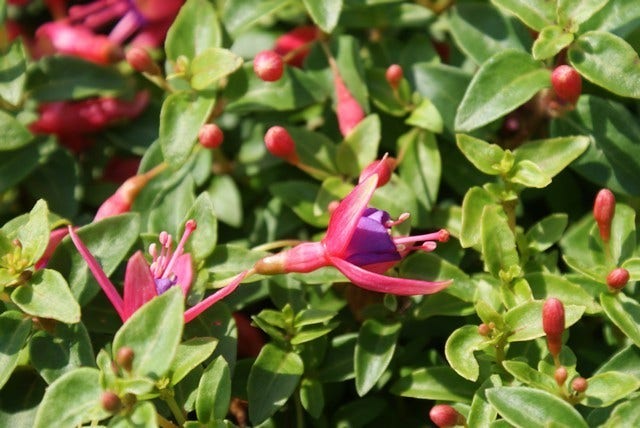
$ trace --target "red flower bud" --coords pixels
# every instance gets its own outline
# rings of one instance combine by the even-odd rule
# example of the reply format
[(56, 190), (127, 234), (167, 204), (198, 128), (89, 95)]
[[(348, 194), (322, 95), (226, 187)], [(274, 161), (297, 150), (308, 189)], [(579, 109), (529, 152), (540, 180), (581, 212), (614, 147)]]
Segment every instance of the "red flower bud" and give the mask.
[(443, 404), (439, 404), (431, 408), (429, 415), (431, 420), (437, 427), (442, 428), (453, 427), (457, 425), (461, 425), (465, 423), (465, 418), (456, 411), (452, 406)]
[(319, 32), (317, 28), (313, 26), (302, 26), (294, 29), (289, 32), (284, 34), (277, 39), (275, 44), (274, 51), (283, 57), (287, 63), (293, 66), (301, 67), (303, 62), (310, 50), (310, 44), (318, 38)]
[(491, 330), (487, 324), (483, 323), (481, 323), (478, 327), (478, 334), (480, 334), (482, 336), (489, 336), (489, 335), (491, 332)]
[(279, 80), (282, 76), (284, 69), (284, 64), (280, 55), (270, 49), (259, 53), (255, 56), (253, 64), (254, 71), (257, 76), (264, 81), (271, 82)]
[(577, 377), (572, 381), (571, 386), (573, 390), (579, 393), (582, 393), (586, 391), (588, 387), (588, 383), (586, 379), (582, 377)]
[(198, 134), (198, 139), (201, 145), (207, 148), (212, 149), (220, 146), (224, 139), (224, 135), (221, 129), (215, 124), (204, 124), (201, 128)]
[(575, 104), (581, 93), (581, 76), (575, 69), (567, 65), (561, 65), (554, 69), (551, 76), (551, 80), (553, 88), (559, 99), (571, 104)]
[(395, 91), (398, 87), (403, 78), (403, 70), (401, 66), (396, 64), (393, 64), (387, 68), (385, 75), (386, 79), (389, 84)]
[(105, 391), (102, 395), (100, 401), (101, 401), (101, 405), (103, 409), (110, 413), (115, 413), (119, 411), (122, 406), (122, 402), (117, 394), (113, 392), (109, 391)]
[(273, 155), (284, 159), (294, 164), (297, 159), (295, 143), (286, 129), (280, 126), (273, 126), (265, 134), (264, 140), (267, 150)]
[(558, 356), (560, 352), (562, 344), (562, 334), (564, 330), (565, 320), (565, 313), (563, 304), (560, 300), (553, 298), (548, 298), (543, 305), (542, 314), (543, 329), (547, 337), (547, 343), (549, 351), (554, 357)]
[(556, 369), (554, 373), (554, 377), (558, 386), (562, 386), (566, 380), (568, 376), (568, 373), (566, 368), (562, 366), (561, 366)]
[(355, 127), (360, 123), (365, 116), (364, 111), (360, 105), (345, 85), (341, 77), (336, 68), (334, 71), (334, 82), (336, 97), (336, 113), (341, 134), (346, 137), (351, 131)]
[(620, 290), (625, 287), (629, 280), (630, 276), (629, 271), (623, 268), (616, 268), (609, 273), (606, 279), (606, 282), (609, 287), (614, 290)]
[(396, 158), (388, 157), (385, 153), (385, 156), (381, 160), (377, 160), (372, 162), (367, 166), (363, 169), (359, 177), (359, 183), (361, 183), (374, 174), (378, 174), (378, 182), (377, 187), (382, 187), (390, 180), (392, 173), (396, 166)]
[(116, 363), (122, 368), (129, 373), (132, 369), (132, 365), (135, 354), (132, 348), (125, 346), (117, 350), (116, 359)]
[(594, 218), (598, 226), (601, 238), (605, 243), (609, 241), (610, 237), (611, 225), (615, 212), (615, 203), (616, 203), (614, 194), (608, 189), (601, 189), (598, 193), (595, 199), (593, 213)]
[(158, 65), (151, 57), (149, 53), (146, 49), (139, 47), (131, 47), (127, 52), (125, 56), (126, 60), (133, 69), (141, 73), (147, 73), (153, 75), (160, 75), (161, 73), (160, 67)]

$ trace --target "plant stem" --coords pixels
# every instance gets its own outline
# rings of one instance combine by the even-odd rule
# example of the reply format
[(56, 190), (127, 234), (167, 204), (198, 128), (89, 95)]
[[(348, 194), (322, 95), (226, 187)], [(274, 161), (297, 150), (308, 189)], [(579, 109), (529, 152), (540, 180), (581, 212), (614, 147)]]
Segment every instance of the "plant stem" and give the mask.
[(173, 394), (167, 394), (162, 397), (167, 404), (175, 418), (179, 426), (181, 426), (186, 422), (183, 410), (181, 408), (176, 401)]

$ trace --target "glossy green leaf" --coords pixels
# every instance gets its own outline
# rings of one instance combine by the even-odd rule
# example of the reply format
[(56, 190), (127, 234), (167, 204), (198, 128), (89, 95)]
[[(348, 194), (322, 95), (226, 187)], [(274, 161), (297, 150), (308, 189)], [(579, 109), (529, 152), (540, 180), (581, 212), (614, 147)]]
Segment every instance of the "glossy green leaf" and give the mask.
[(421, 224), (422, 217), (419, 213), (423, 210), (427, 212), (433, 208), (437, 199), (442, 170), (440, 151), (439, 151), (435, 136), (431, 132), (427, 132), (414, 129), (400, 137), (399, 143), (404, 151), (404, 156), (400, 167), (400, 177), (414, 190), (415, 196), (419, 204), (422, 208), (418, 213), (418, 220)]
[(171, 374), (171, 384), (175, 385), (183, 379), (190, 372), (211, 356), (218, 343), (216, 339), (209, 337), (195, 337), (179, 344), (176, 350), (176, 353), (169, 370)]
[(285, 351), (272, 344), (267, 344), (262, 349), (251, 369), (248, 380), (249, 416), (253, 424), (260, 424), (283, 406), (298, 385), (301, 376), (304, 370), (303, 363), (299, 356), (295, 353)]
[(509, 173), (505, 180), (532, 188), (543, 188), (550, 184), (551, 180), (541, 169), (538, 165), (533, 162), (527, 160), (523, 160), (516, 163)]
[(0, 388), (6, 383), (18, 363), (21, 349), (25, 346), (27, 338), (31, 330), (31, 320), (18, 311), (7, 311), (0, 314)]
[(505, 155), (505, 151), (496, 144), (491, 144), (477, 138), (464, 134), (457, 134), (456, 137), (457, 146), (468, 160), (479, 170), (488, 175), (497, 175), (504, 172), (501, 163)]
[(213, 203), (208, 193), (202, 193), (196, 199), (193, 205), (187, 214), (185, 220), (192, 219), (196, 221), (197, 227), (187, 242), (185, 247), (187, 252), (191, 254), (195, 260), (200, 260), (209, 256), (215, 248), (217, 241), (217, 220), (214, 209)]
[(613, 428), (623, 426), (627, 424), (630, 426), (637, 426), (640, 422), (640, 398), (636, 397), (636, 398), (625, 401), (615, 407), (615, 408), (604, 425), (605, 428)]
[[(337, 172), (337, 167), (335, 163), (336, 151), (337, 151), (335, 143), (323, 134), (317, 132), (313, 132), (300, 127), (288, 127), (287, 129), (292, 138), (295, 142), (299, 142), (296, 146), (296, 152), (303, 163), (323, 172), (333, 175)], [(323, 179), (327, 178), (326, 176), (318, 177), (312, 171), (308, 171), (309, 174), (319, 179)], [(369, 122), (369, 124), (375, 127), (375, 123)], [(374, 132), (374, 137), (380, 139)]]
[[(7, 234), (10, 239), (18, 239), (22, 248), (22, 256), (34, 263), (42, 256), (48, 243), (49, 233), (49, 222), (48, 217), (49, 211), (46, 201), (41, 199), (37, 201), (29, 213), (27, 222), (12, 233)], [(7, 226), (2, 228), (6, 231)]]
[(427, 98), (423, 98), (422, 100), (411, 113), (409, 117), (405, 121), (406, 124), (415, 126), (434, 133), (442, 133), (443, 129), (443, 120), (439, 112), (433, 103)]
[(297, 214), (301, 219), (310, 224), (319, 227), (324, 227), (328, 224), (329, 216), (326, 211), (319, 216), (314, 213), (314, 202), (316, 198), (317, 191), (317, 187), (309, 182), (292, 180), (271, 185), (269, 189), (275, 196), (279, 198)]
[(609, 0), (558, 0), (557, 11), (559, 24), (566, 27), (576, 28), (583, 22), (587, 20), (601, 9)]
[(454, 370), (449, 367), (444, 366), (442, 367), (433, 367), (418, 369), (408, 374), (402, 376), (391, 386), (391, 392), (401, 396), (422, 399), (470, 402), (474, 391), (477, 386), (473, 383), (460, 377)]
[(180, 287), (171, 287), (166, 293), (154, 298), (139, 309), (129, 318), (116, 334), (113, 341), (113, 352), (115, 353), (122, 347), (130, 347), (134, 352), (135, 357), (133, 361), (132, 372), (139, 375), (158, 379), (166, 374), (169, 369), (181, 338), (183, 323), (183, 295)]
[(330, 347), (327, 352), (327, 357), (323, 362), (320, 368), (319, 377), (323, 383), (334, 382), (341, 382), (355, 377), (354, 368), (354, 359), (353, 359), (357, 337), (357, 333), (350, 333), (338, 336), (331, 339)]
[(6, 101), (14, 105), (18, 105), (23, 95), (24, 86), (26, 79), (26, 71), (27, 67), (25, 50), (22, 41), (18, 39), (11, 44), (6, 49), (0, 56), (0, 97)]
[(485, 380), (475, 393), (472, 401), (471, 406), (467, 420), (469, 426), (489, 426), (496, 419), (497, 411), (490, 404), (486, 396), (486, 392), (488, 389), (502, 386), (502, 381), (498, 375), (493, 375), (486, 380)]
[(373, 319), (368, 319), (362, 325), (359, 332), (355, 350), (354, 361), (355, 372), (356, 376), (355, 381), (358, 394), (362, 396), (374, 387), (390, 363), (396, 348), (396, 344), (401, 328), (401, 323), (385, 324)]
[(315, 24), (327, 33), (331, 33), (338, 21), (343, 4), (343, 0), (329, 0), (320, 2), (312, 0), (303, 0), (303, 3)]
[(458, 374), (466, 379), (473, 381), (477, 381), (479, 374), (479, 365), (474, 356), (474, 351), (478, 350), (487, 339), (486, 337), (482, 336), (478, 333), (478, 326), (474, 325), (466, 325), (455, 330), (449, 337), (445, 345), (445, 355), (450, 365)]
[(567, 226), (568, 222), (568, 218), (566, 214), (552, 214), (539, 221), (529, 228), (526, 234), (526, 238), (528, 243), (529, 248), (542, 252), (546, 250), (559, 241)]
[(346, 137), (344, 141), (339, 147), (337, 151), (337, 164), (341, 172), (355, 176), (370, 163), (377, 158), (378, 148), (381, 137), (380, 120), (378, 115), (369, 115), (356, 125)]
[(640, 387), (640, 380), (625, 373), (610, 371), (600, 373), (593, 376), (588, 379), (588, 387), (585, 393), (586, 399), (583, 404), (590, 407), (606, 407), (630, 395)]
[(4, 111), (0, 111), (0, 151), (8, 151), (17, 149), (31, 142), (32, 136), (25, 126), (12, 116)]
[(609, 358), (594, 374), (609, 372), (620, 372), (640, 380), (640, 348), (639, 348), (633, 344), (630, 344)]
[(495, 54), (509, 49), (526, 50), (523, 45), (524, 35), (524, 28), (518, 22), (503, 15), (499, 9), (488, 4), (478, 3), (458, 3), (451, 11), (449, 18), (451, 33), (456, 43), (464, 53), (476, 63), (481, 64)]
[(577, 411), (569, 404), (563, 400), (547, 392), (524, 387), (500, 387), (489, 389), (486, 393), (489, 401), (508, 422), (519, 428), (527, 428), (532, 426), (549, 425), (558, 427), (587, 428), (587, 424)]
[[(446, 288), (442, 293), (438, 293), (434, 295), (424, 297), (428, 299), (444, 293), (453, 296), (466, 302), (473, 302), (477, 291), (477, 286), (473, 280), (461, 269), (455, 264), (448, 261), (434, 253), (417, 252), (405, 259), (400, 268), (400, 273), (402, 277), (422, 279), (432, 281), (452, 279), (454, 280), (453, 284)], [(421, 313), (420, 305), (417, 305), (415, 314), (419, 317)]]
[(21, 310), (30, 315), (45, 318), (50, 318), (69, 324), (80, 322), (80, 306), (74, 298), (64, 277), (57, 271), (50, 269), (44, 269), (35, 272), (27, 284), (17, 287), (11, 294), (11, 299)]
[(219, 287), (225, 284), (228, 279), (247, 269), (251, 268), (258, 260), (266, 256), (268, 253), (260, 251), (252, 251), (241, 246), (225, 244), (223, 245), (217, 245), (213, 252), (205, 261), (205, 267), (210, 273), (213, 287)]
[(634, 255), (636, 246), (635, 210), (624, 204), (616, 204), (615, 215), (612, 221), (610, 242), (611, 254), (612, 258), (619, 264)]
[(225, 2), (223, 7), (222, 18), (226, 28), (231, 34), (235, 36), (252, 24), (284, 7), (289, 6), (292, 0), (247, 0), (238, 2), (234, 1), (230, 2)]
[(36, 144), (30, 144), (16, 150), (3, 152), (0, 162), (0, 176), (4, 177), (0, 184), (0, 192), (4, 192), (23, 180), (26, 177), (39, 166), (39, 159), (44, 145)]
[(515, 379), (527, 386), (544, 390), (551, 393), (556, 393), (558, 386), (554, 379), (550, 376), (529, 366), (526, 362), (514, 360), (506, 360), (502, 364), (506, 371), (515, 377)]
[(550, 272), (533, 272), (525, 274), (525, 278), (528, 282), (535, 298), (542, 300), (551, 297), (557, 298), (565, 304), (583, 306), (585, 307), (585, 312), (589, 314), (600, 312), (600, 307), (595, 301), (593, 296), (578, 284), (570, 281), (564, 277)]
[(588, 20), (580, 25), (580, 30), (584, 32), (591, 30), (595, 30), (608, 31), (621, 37), (626, 38), (635, 30), (635, 23), (640, 16), (640, 11), (634, 3), (609, 1), (597, 12)]
[(240, 191), (234, 180), (229, 175), (217, 175), (212, 177), (211, 183), (207, 191), (209, 193), (210, 199), (213, 205), (215, 216), (222, 222), (235, 227), (239, 227), (243, 221), (242, 201)]
[(550, 85), (550, 71), (537, 62), (528, 53), (512, 50), (506, 50), (494, 55), (483, 63), (471, 82), (458, 108), (455, 120), (455, 128), (459, 131), (465, 132), (478, 128), (495, 120), (510, 112), (527, 101), (540, 90)]
[(324, 400), (324, 395), (322, 385), (318, 380), (309, 378), (304, 378), (300, 385), (300, 400), (303, 407), (312, 417), (316, 419), (320, 417), (324, 408), (325, 401)]
[(566, 32), (561, 26), (555, 25), (551, 25), (543, 28), (533, 45), (532, 50), (532, 55), (535, 60), (544, 60), (553, 57), (572, 42), (574, 38), (573, 34)]
[(218, 419), (224, 419), (228, 411), (231, 397), (231, 374), (228, 365), (224, 358), (220, 356), (213, 361), (205, 370), (200, 380), (196, 401), (196, 412), (199, 421), (206, 423)]
[(210, 48), (219, 47), (222, 43), (222, 30), (217, 18), (215, 10), (211, 2), (204, 0), (188, 0), (180, 10), (168, 32), (165, 43), (167, 58), (172, 61), (176, 61), (181, 56), (185, 56), (187, 59), (192, 60)]
[(53, 420), (60, 426), (76, 426), (91, 420), (100, 420), (108, 415), (102, 408), (100, 402), (102, 391), (100, 384), (100, 373), (98, 369), (82, 367), (72, 371), (60, 377), (47, 389), (37, 412), (34, 427), (49, 428)]
[(599, 31), (592, 31), (580, 35), (570, 47), (568, 51), (568, 57), (570, 62), (579, 72), (583, 76), (595, 84), (603, 87), (613, 93), (625, 97), (640, 98), (640, 59), (634, 48), (623, 39), (610, 33)]
[(326, 335), (331, 332), (334, 328), (338, 326), (338, 323), (332, 323), (325, 327), (315, 327), (298, 332), (289, 342), (293, 345), (298, 345), (309, 342), (318, 338)]
[(628, 270), (630, 275), (630, 281), (636, 281), (640, 280), (640, 257), (633, 257), (624, 261), (620, 267), (622, 267)]
[(482, 211), (481, 224), (481, 234), (482, 252), (484, 256), (485, 269), (496, 277), (499, 277), (501, 271), (506, 272), (514, 266), (518, 266), (519, 260), (513, 233), (509, 227), (507, 219), (501, 207), (497, 205), (486, 205)]
[(154, 405), (148, 401), (144, 401), (135, 404), (130, 412), (121, 415), (117, 415), (113, 418), (111, 420), (109, 424), (109, 428), (128, 428), (134, 426), (137, 428), (155, 428), (157, 426), (157, 414)]
[(373, 28), (378, 27), (383, 28), (392, 27), (412, 27), (421, 28), (429, 24), (434, 18), (434, 13), (428, 8), (420, 4), (407, 3), (403, 2), (372, 1), (362, 2), (355, 2), (347, 0), (344, 8), (340, 16), (339, 27), (356, 28)]
[[(531, 340), (545, 335), (542, 324), (542, 309), (545, 302), (536, 300), (521, 304), (509, 310), (505, 315), (504, 319), (509, 329), (512, 333), (508, 337), (508, 342), (513, 342)], [(568, 305), (564, 305), (565, 311), (565, 329), (577, 322), (583, 315), (585, 308), (582, 306)]]
[(160, 118), (159, 139), (164, 159), (172, 166), (179, 166), (185, 162), (197, 140), (197, 135), (202, 125), (206, 122), (212, 111), (215, 101), (215, 97), (204, 94), (196, 94), (185, 92), (174, 92), (167, 97), (163, 103)]
[(191, 81), (191, 86), (197, 90), (206, 90), (213, 86), (216, 82), (232, 73), (242, 66), (243, 59), (227, 49), (217, 48), (213, 47), (205, 50), (196, 56), (190, 64)]
[(640, 347), (640, 304), (633, 299), (622, 293), (613, 294), (609, 293), (602, 293), (600, 296), (600, 303), (606, 315), (627, 337)]
[(184, 227), (184, 222), (190, 208), (194, 206), (196, 198), (195, 195), (195, 183), (190, 174), (177, 179), (166, 185), (160, 190), (156, 192), (155, 196), (151, 204), (151, 209), (147, 218), (148, 223), (147, 230), (157, 233), (164, 231), (169, 231), (177, 234), (180, 229)]
[(556, 16), (555, 4), (549, 2), (545, 0), (491, 0), (492, 3), (503, 8), (516, 16), (529, 27), (539, 32), (546, 26), (554, 24)]
[(460, 237), (460, 243), (463, 248), (467, 248), (472, 247), (481, 242), (481, 222), (484, 206), (495, 205), (497, 202), (489, 192), (480, 187), (473, 187), (465, 194), (462, 205), (462, 221)]

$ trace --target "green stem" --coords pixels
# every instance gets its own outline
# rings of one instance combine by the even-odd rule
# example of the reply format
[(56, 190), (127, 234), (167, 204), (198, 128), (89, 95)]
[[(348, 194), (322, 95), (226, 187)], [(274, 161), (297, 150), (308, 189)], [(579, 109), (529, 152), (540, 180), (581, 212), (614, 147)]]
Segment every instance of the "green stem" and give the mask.
[(179, 426), (183, 426), (186, 421), (182, 408), (179, 406), (174, 397), (173, 394), (166, 394), (163, 398), (166, 403), (174, 416)]
[(298, 428), (302, 428), (305, 426), (304, 423), (304, 413), (300, 398), (299, 389), (299, 387), (296, 391), (295, 395), (295, 399), (296, 419), (296, 427)]

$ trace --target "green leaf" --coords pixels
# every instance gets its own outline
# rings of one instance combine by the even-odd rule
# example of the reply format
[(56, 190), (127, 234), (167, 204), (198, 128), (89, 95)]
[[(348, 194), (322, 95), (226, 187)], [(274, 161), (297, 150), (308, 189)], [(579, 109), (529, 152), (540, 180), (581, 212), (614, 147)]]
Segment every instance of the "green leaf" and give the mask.
[[(335, 143), (323, 134), (316, 132), (312, 132), (303, 128), (297, 127), (288, 127), (287, 130), (295, 142), (300, 142), (296, 146), (296, 151), (302, 162), (303, 163), (312, 167), (331, 174), (337, 173), (337, 168), (335, 164), (336, 151), (337, 151)], [(323, 180), (327, 176), (323, 176), (318, 178)], [(375, 123), (368, 123), (372, 125), (375, 127)], [(308, 172), (313, 176), (312, 172)]]
[(210, 187), (207, 189), (212, 203), (215, 215), (219, 220), (229, 225), (236, 227), (241, 227), (243, 220), (242, 200), (239, 188), (233, 179), (228, 175), (216, 175), (211, 178)]
[(478, 332), (478, 326), (474, 325), (466, 325), (455, 330), (449, 337), (445, 345), (445, 355), (450, 365), (458, 374), (466, 379), (473, 381), (477, 381), (479, 374), (479, 365), (474, 356), (474, 351), (480, 349), (482, 344), (487, 341), (487, 337), (481, 336)]
[(418, 369), (408, 374), (402, 376), (391, 386), (391, 393), (402, 396), (423, 399), (470, 402), (476, 387), (474, 383), (466, 380), (461, 377), (451, 368), (445, 366), (441, 367), (431, 367)]
[(30, 332), (32, 323), (30, 318), (26, 317), (21, 313), (17, 311), (7, 311), (0, 314), (0, 388), (5, 385), (18, 363), (21, 349), (23, 348)]
[(171, 378), (171, 384), (175, 385), (183, 379), (190, 372), (210, 357), (218, 344), (218, 340), (210, 337), (196, 337), (179, 344), (177, 348), (176, 353), (170, 368)]
[(514, 360), (506, 360), (502, 364), (506, 371), (512, 375), (520, 382), (528, 386), (539, 389), (545, 390), (551, 393), (555, 393), (558, 388), (557, 384), (552, 377), (544, 373), (529, 366), (526, 362)]
[(588, 387), (585, 393), (587, 399), (581, 403), (590, 407), (606, 407), (628, 396), (640, 387), (640, 380), (634, 377), (629, 376), (625, 373), (610, 371), (597, 374), (588, 379)]
[(485, 270), (490, 273), (495, 277), (499, 277), (501, 272), (507, 272), (514, 266), (518, 266), (519, 259), (516, 247), (514, 234), (509, 227), (507, 219), (501, 207), (497, 205), (486, 205), (482, 211), (481, 224), (481, 233), (482, 253), (484, 256)]
[(314, 202), (318, 191), (317, 186), (306, 181), (300, 181), (290, 180), (290, 181), (272, 184), (269, 188), (270, 192), (275, 196), (279, 198), (297, 214), (301, 219), (310, 224), (317, 227), (326, 227), (329, 220), (329, 215), (327, 211), (323, 212), (321, 216), (317, 216), (314, 211)]
[(48, 216), (49, 212), (47, 204), (45, 200), (39, 199), (29, 213), (27, 222), (23, 226), (18, 228), (17, 233), (8, 234), (8, 237), (18, 239), (22, 247), (22, 256), (34, 263), (43, 255), (48, 243), (50, 230)]
[(613, 371), (625, 373), (625, 374), (640, 380), (640, 348), (632, 344), (630, 344), (607, 360), (594, 374), (604, 373)]
[(627, 337), (640, 347), (640, 305), (633, 299), (622, 293), (613, 294), (609, 293), (602, 293), (600, 296), (600, 303), (606, 315)]
[(534, 94), (550, 85), (550, 71), (526, 53), (512, 50), (507, 50), (496, 54), (483, 63), (471, 82), (458, 108), (455, 120), (455, 128), (459, 131), (471, 131), (495, 120), (510, 112), (530, 99)]
[(605, 4), (610, 0), (558, 0), (557, 10), (558, 16), (558, 23), (562, 26), (572, 28), (577, 28), (583, 22), (587, 20), (605, 6)]
[(613, 428), (626, 425), (631, 426), (637, 426), (640, 422), (640, 398), (636, 397), (636, 398), (623, 402), (614, 409), (604, 426), (606, 428)]
[(303, 363), (299, 356), (295, 353), (285, 351), (270, 343), (263, 347), (250, 371), (247, 388), (249, 401), (249, 417), (253, 424), (260, 424), (282, 407), (297, 387), (301, 376), (304, 370)]
[[(418, 203), (422, 208), (418, 213), (418, 223), (422, 223), (422, 217), (427, 217), (426, 212), (430, 211), (436, 203), (442, 171), (441, 158), (435, 136), (430, 132), (414, 129), (400, 137), (398, 142), (404, 152), (404, 156), (400, 168), (400, 178), (413, 189)], [(426, 211), (422, 215), (421, 211)]]
[(0, 55), (0, 97), (11, 104), (18, 105), (22, 99), (24, 86), (26, 78), (26, 56), (24, 46), (21, 40), (17, 39)]
[(640, 59), (634, 49), (623, 39), (610, 33), (599, 31), (592, 31), (580, 35), (570, 47), (568, 51), (568, 57), (571, 64), (577, 69), (580, 74), (595, 84), (603, 87), (614, 94), (625, 97), (640, 98)]
[(516, 16), (529, 27), (539, 32), (543, 30), (546, 26), (554, 24), (556, 17), (555, 3), (552, 3), (545, 0), (491, 0), (492, 3), (505, 9)]
[(497, 202), (489, 192), (480, 187), (473, 187), (465, 194), (462, 205), (462, 218), (461, 222), (460, 243), (463, 248), (467, 248), (472, 247), (481, 242), (481, 223), (483, 210), (485, 206), (496, 205)]
[(103, 391), (100, 385), (100, 373), (98, 369), (82, 367), (70, 372), (60, 377), (48, 387), (37, 412), (34, 427), (39, 428), (49, 428), (53, 420), (57, 425), (69, 427), (76, 426), (92, 420), (100, 420), (108, 415), (99, 402)]
[(621, 266), (629, 271), (631, 281), (636, 281), (640, 280), (640, 257), (633, 257), (624, 261)]
[(31, 362), (41, 376), (50, 384), (64, 374), (83, 366), (95, 366), (95, 359), (89, 335), (83, 324), (79, 323), (69, 326), (59, 323), (55, 327), (53, 334), (43, 331), (36, 333), (29, 342), (29, 353)]
[(185, 222), (189, 219), (193, 219), (197, 222), (197, 227), (187, 242), (185, 251), (191, 254), (195, 260), (202, 260), (209, 256), (215, 248), (217, 241), (217, 219), (214, 210), (214, 206), (208, 193), (202, 193), (196, 199), (193, 205), (185, 217)]
[(489, 426), (496, 419), (497, 413), (493, 406), (490, 405), (486, 396), (486, 391), (491, 388), (502, 386), (502, 381), (498, 375), (493, 375), (486, 380), (475, 393), (471, 405), (467, 421), (469, 426)]
[(12, 116), (3, 111), (0, 111), (0, 151), (10, 151), (22, 147), (30, 142), (33, 138), (31, 134), (25, 126)]
[(180, 10), (168, 32), (165, 43), (167, 58), (172, 61), (176, 61), (180, 56), (184, 56), (191, 61), (197, 56), (204, 52), (209, 48), (220, 47), (222, 43), (222, 35), (221, 28), (212, 3), (206, 0), (188, 0)]
[(353, 333), (349, 333), (343, 335), (337, 336), (331, 339), (330, 347), (327, 352), (327, 357), (323, 362), (319, 372), (319, 378), (323, 383), (336, 382), (342, 382), (351, 379), (355, 377), (354, 366), (354, 355), (357, 338), (357, 334)]
[(543, 171), (533, 162), (527, 160), (523, 160), (516, 163), (505, 179), (510, 182), (515, 183), (532, 188), (543, 188), (551, 183), (551, 179), (543, 173)]
[(574, 35), (565, 31), (563, 28), (557, 25), (551, 25), (543, 28), (533, 45), (532, 50), (532, 55), (535, 60), (544, 60), (553, 57), (570, 44), (574, 39)]
[(291, 0), (245, 0), (240, 2), (234, 1), (228, 2), (224, 2), (222, 17), (222, 22), (224, 22), (226, 28), (234, 37), (252, 24), (291, 4)]
[(324, 395), (322, 385), (318, 380), (309, 378), (304, 378), (300, 385), (300, 400), (303, 407), (314, 419), (318, 419), (322, 414), (324, 407)]
[(405, 121), (406, 124), (418, 127), (422, 129), (436, 133), (442, 133), (443, 129), (443, 120), (438, 110), (432, 102), (427, 98), (423, 98), (417, 106), (412, 111), (409, 117)]
[(199, 383), (196, 401), (196, 412), (199, 421), (205, 423), (219, 419), (224, 419), (228, 411), (231, 397), (231, 374), (227, 363), (223, 357), (219, 356), (206, 368), (201, 378)]
[(565, 277), (548, 272), (533, 272), (525, 275), (525, 278), (529, 284), (535, 298), (542, 300), (550, 297), (554, 297), (560, 300), (567, 305), (585, 306), (585, 313), (591, 314), (599, 312), (600, 308), (590, 293), (586, 291), (579, 285), (566, 279)]
[(16, 150), (3, 152), (0, 161), (0, 175), (3, 179), (0, 182), (0, 192), (4, 192), (17, 184), (30, 174), (39, 164), (39, 159), (46, 144), (30, 144)]
[(157, 427), (157, 413), (153, 404), (147, 400), (142, 402), (136, 403), (131, 411), (124, 414), (117, 415), (110, 420), (109, 424), (109, 428), (128, 428), (132, 427), (141, 428), (153, 428)]
[(217, 245), (213, 252), (205, 261), (205, 267), (211, 275), (213, 280), (212, 287), (218, 287), (223, 285), (225, 281), (242, 271), (251, 268), (260, 259), (266, 256), (269, 253), (258, 251), (253, 251), (237, 245), (223, 244), (225, 245)]
[(162, 231), (168, 231), (176, 233), (184, 226), (184, 220), (188, 213), (189, 208), (195, 204), (195, 184), (191, 175), (185, 175), (172, 182), (156, 192), (155, 196), (151, 205), (148, 220), (148, 230), (158, 233)]
[(551, 214), (531, 226), (525, 235), (528, 243), (529, 248), (542, 252), (546, 250), (560, 240), (568, 224), (568, 216), (565, 214)]
[(612, 258), (617, 265), (621, 263), (634, 255), (636, 244), (635, 210), (624, 204), (616, 204), (615, 215), (612, 221), (610, 244)]
[(11, 299), (21, 310), (30, 315), (45, 318), (50, 318), (69, 324), (80, 322), (80, 306), (74, 298), (64, 277), (57, 271), (50, 269), (44, 269), (35, 272), (28, 283), (17, 287), (11, 294)]
[(181, 338), (183, 323), (183, 296), (181, 287), (171, 287), (166, 293), (154, 298), (139, 309), (129, 318), (116, 334), (113, 341), (113, 350), (115, 354), (122, 347), (130, 347), (134, 352), (132, 372), (138, 375), (159, 379), (169, 370)]
[(504, 16), (499, 9), (488, 4), (478, 3), (460, 3), (451, 9), (449, 17), (450, 30), (455, 42), (465, 54), (477, 64), (481, 64), (494, 55), (507, 49), (526, 50), (521, 41), (525, 39), (524, 29), (517, 21)]
[(208, 89), (221, 79), (229, 75), (241, 67), (243, 62), (242, 58), (227, 49), (219, 48), (210, 48), (197, 55), (190, 64), (191, 82), (191, 87), (199, 91)]
[(498, 175), (503, 172), (506, 172), (501, 164), (505, 156), (505, 152), (502, 148), (495, 144), (491, 144), (477, 138), (464, 134), (457, 134), (456, 137), (457, 146), (468, 160), (479, 170), (488, 175)]
[(343, 0), (327, 0), (318, 2), (313, 0), (303, 0), (303, 3), (315, 24), (319, 26), (324, 32), (331, 33), (336, 25), (342, 9), (343, 4)]
[(339, 147), (337, 151), (337, 164), (340, 171), (355, 177), (370, 163), (377, 158), (378, 148), (381, 137), (380, 120), (378, 115), (369, 115), (353, 128)]
[(198, 133), (202, 125), (205, 124), (212, 111), (215, 101), (215, 97), (203, 93), (197, 94), (185, 92), (174, 92), (167, 97), (163, 103), (160, 116), (159, 140), (164, 158), (171, 166), (178, 167), (186, 161), (196, 142)]
[[(511, 309), (505, 314), (504, 319), (511, 333), (508, 337), (508, 342), (524, 341), (531, 340), (545, 335), (542, 323), (542, 309), (545, 302), (536, 300), (521, 304)], [(585, 308), (582, 306), (568, 305), (564, 305), (565, 311), (565, 329), (577, 322), (581, 318)]]
[(499, 387), (490, 389), (486, 393), (489, 401), (508, 422), (519, 428), (527, 428), (533, 426), (549, 426), (578, 428), (582, 427), (587, 428), (587, 424), (577, 411), (565, 401), (547, 392), (524, 387)]
[(374, 387), (387, 368), (394, 354), (397, 340), (402, 326), (399, 322), (391, 324), (385, 324), (373, 319), (367, 319), (362, 325), (359, 332), (355, 350), (354, 361), (355, 372), (356, 376), (355, 380), (357, 392), (361, 396), (365, 395), (370, 389)]

